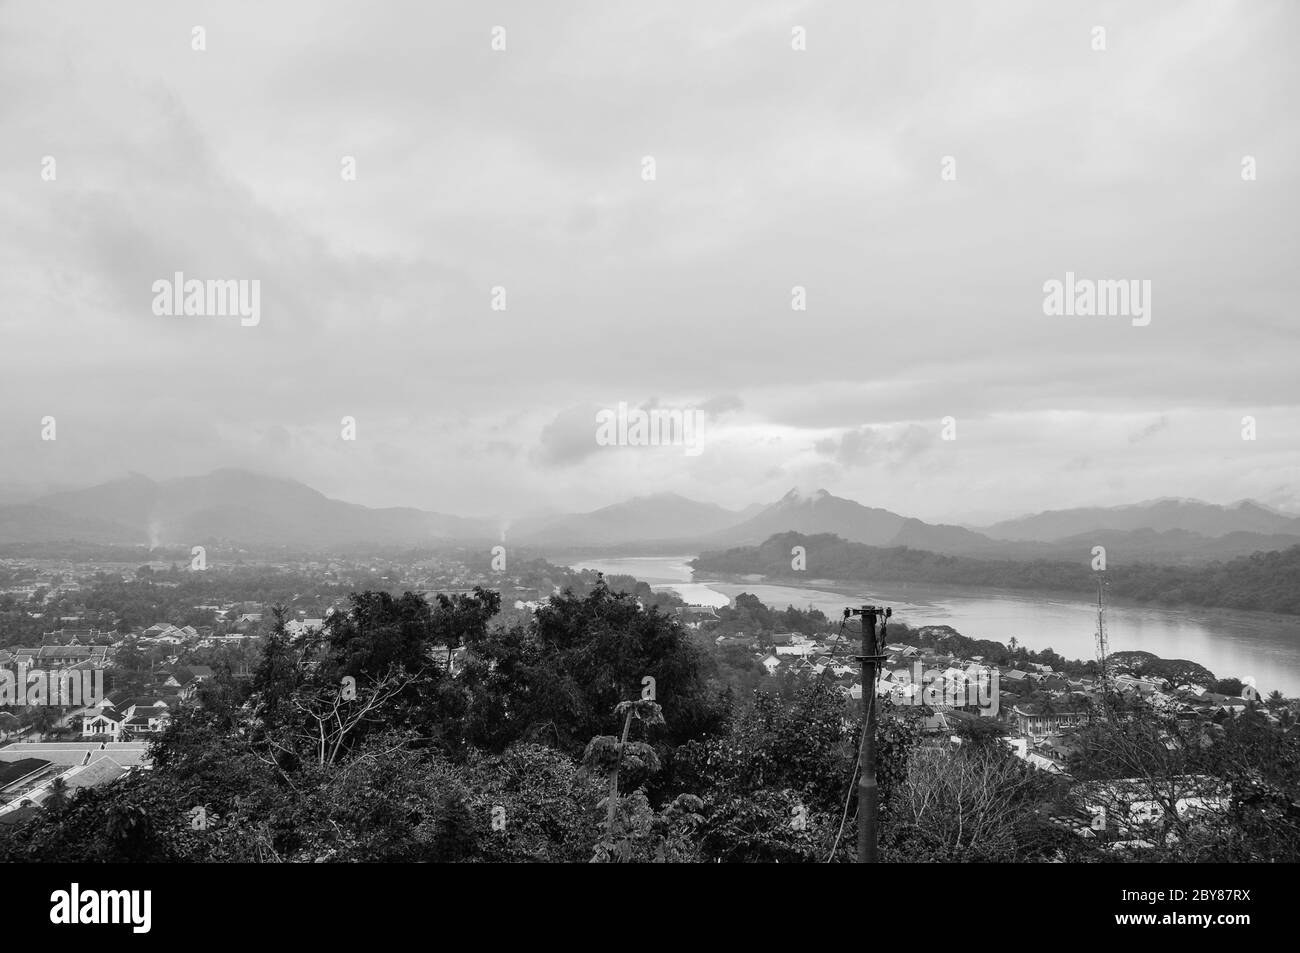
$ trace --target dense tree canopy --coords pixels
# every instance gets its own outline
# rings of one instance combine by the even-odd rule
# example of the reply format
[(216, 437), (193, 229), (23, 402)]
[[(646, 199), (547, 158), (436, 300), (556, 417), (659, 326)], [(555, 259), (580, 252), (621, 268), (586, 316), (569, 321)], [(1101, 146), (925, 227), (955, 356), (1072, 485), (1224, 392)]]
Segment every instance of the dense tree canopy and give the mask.
[[(801, 677), (740, 699), (718, 684), (714, 662), (673, 617), (598, 580), (584, 592), (556, 595), (527, 622), (494, 623), (500, 596), (485, 589), (428, 602), (414, 594), (357, 593), (320, 633), (290, 636), (284, 611), (276, 612), (256, 666), (246, 675), (222, 667), (200, 690), (200, 705), (181, 708), (151, 745), (153, 767), (97, 789), (55, 792), (30, 821), (0, 827), (0, 861), (728, 861), (820, 862), (851, 859), (856, 836), (854, 787), (860, 726), (842, 693), (819, 679)], [(956, 745), (945, 736), (923, 737), (920, 724), (928, 709), (882, 706), (876, 735), (884, 859), (973, 860), (1113, 859), (1103, 843), (1084, 840), (1050, 820), (1071, 809), (1068, 784), (1017, 759), (992, 730), (961, 730)], [(1116, 705), (1107, 717), (1092, 718), (1078, 733), (1073, 772), (1085, 782), (1140, 778), (1157, 798), (1193, 775), (1224, 785), (1229, 793), (1207, 825), (1190, 825), (1171, 818), (1154, 839), (1153, 857), (1293, 860), (1300, 856), (1298, 732), (1251, 711), (1223, 725), (1188, 725), (1144, 707)]]

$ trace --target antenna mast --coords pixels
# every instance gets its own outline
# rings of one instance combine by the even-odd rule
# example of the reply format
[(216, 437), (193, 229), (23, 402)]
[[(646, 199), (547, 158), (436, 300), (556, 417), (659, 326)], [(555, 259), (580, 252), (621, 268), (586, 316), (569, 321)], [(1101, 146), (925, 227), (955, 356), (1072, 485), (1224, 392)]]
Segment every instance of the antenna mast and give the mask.
[(1109, 584), (1108, 572), (1104, 570), (1097, 570), (1098, 586), (1096, 644), (1096, 653), (1102, 690), (1104, 694), (1108, 689), (1108, 660), (1109, 652), (1106, 619), (1106, 594)]

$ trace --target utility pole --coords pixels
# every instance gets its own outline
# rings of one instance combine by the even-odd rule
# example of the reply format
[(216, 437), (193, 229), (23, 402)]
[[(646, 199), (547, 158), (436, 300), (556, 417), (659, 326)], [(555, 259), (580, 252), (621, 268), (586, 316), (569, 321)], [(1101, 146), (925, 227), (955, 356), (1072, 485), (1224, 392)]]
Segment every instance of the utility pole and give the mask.
[[(862, 672), (863, 727), (859, 755), (858, 808), (858, 863), (877, 863), (878, 829), (878, 791), (876, 777), (876, 692), (879, 667), (885, 656), (881, 654), (886, 621), (892, 614), (892, 608), (866, 605), (858, 609), (845, 608), (844, 613), (845, 620), (851, 615), (862, 616), (862, 653), (860, 657)], [(878, 617), (881, 621), (878, 639), (876, 627)]]
[(1096, 572), (1098, 584), (1098, 617), (1096, 633), (1096, 653), (1099, 670), (1099, 678), (1104, 699), (1109, 690), (1108, 663), (1109, 650), (1106, 617), (1106, 591), (1109, 585), (1108, 571), (1101, 570)]

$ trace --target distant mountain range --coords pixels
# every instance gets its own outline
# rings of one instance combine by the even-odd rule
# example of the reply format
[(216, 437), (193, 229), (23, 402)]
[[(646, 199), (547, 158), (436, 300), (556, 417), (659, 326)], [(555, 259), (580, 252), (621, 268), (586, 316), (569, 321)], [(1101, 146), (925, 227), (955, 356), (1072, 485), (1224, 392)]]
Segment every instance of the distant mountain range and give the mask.
[(984, 534), (995, 539), (1035, 541), (1050, 541), (1100, 530), (1133, 531), (1137, 530), (1184, 531), (1215, 538), (1237, 533), (1300, 535), (1300, 518), (1288, 516), (1250, 501), (1242, 501), (1225, 507), (1194, 500), (1165, 498), (1135, 504), (1104, 508), (1083, 508), (1052, 511), (1001, 522), (983, 529)]
[(487, 523), (410, 508), (374, 508), (333, 500), (299, 482), (226, 468), (207, 475), (156, 482), (140, 474), (86, 489), (51, 494), (28, 504), (0, 506), (0, 543), (69, 541), (118, 544), (191, 545), (218, 540), (243, 545), (325, 548), (368, 544), (415, 545), (441, 540), (493, 537), (498, 531)]
[(1300, 543), (1300, 520), (1247, 501), (1224, 507), (1196, 501), (1163, 499), (1125, 506), (1049, 511), (976, 530), (948, 524), (933, 524), (820, 491), (806, 495), (793, 490), (774, 503), (734, 510), (668, 493), (640, 497), (589, 512), (507, 522), (454, 516), (413, 508), (371, 508), (332, 499), (301, 483), (226, 468), (204, 476), (155, 481), (138, 474), (93, 487), (50, 494), (24, 504), (0, 505), (0, 544), (64, 542), (187, 546), (214, 541), (246, 546), (333, 549), (367, 546), (408, 546), (498, 540), (505, 528), (507, 542), (539, 549), (610, 549), (673, 545), (702, 550), (758, 544), (779, 533), (834, 534), (844, 540), (877, 547), (907, 547), (943, 554), (992, 559), (1076, 558), (1100, 543), (1113, 560), (1192, 563), (1281, 549)]
[(567, 515), (539, 524), (535, 521), (515, 527), (509, 537), (518, 542), (531, 545), (546, 545), (607, 547), (639, 542), (692, 541), (711, 536), (737, 524), (765, 507), (757, 506), (736, 512), (714, 504), (697, 502), (673, 493), (663, 493), (634, 499), (602, 508), (589, 513)]
[[(905, 547), (944, 554), (993, 559), (1075, 559), (1098, 544), (1107, 547), (1108, 555), (1122, 562), (1144, 561), (1189, 564), (1236, 557), (1263, 550), (1281, 550), (1300, 543), (1300, 521), (1249, 502), (1226, 507), (1192, 501), (1161, 500), (1109, 509), (1049, 512), (1021, 521), (1011, 521), (980, 531), (947, 524), (933, 524), (877, 508), (871, 508), (820, 490), (807, 496), (794, 491), (753, 516), (701, 539), (706, 548), (756, 545), (779, 533), (796, 532), (806, 535), (831, 533), (849, 541), (877, 547)], [(1178, 512), (1187, 515), (1186, 525), (1178, 524)]]
[(943, 551), (947, 549), (976, 549), (991, 542), (985, 536), (957, 526), (929, 524), (882, 509), (864, 506), (854, 501), (834, 496), (822, 489), (806, 496), (793, 489), (781, 499), (744, 520), (707, 536), (710, 544), (740, 544), (761, 542), (772, 535), (793, 530), (805, 534), (834, 533), (845, 539), (875, 546), (915, 546)]

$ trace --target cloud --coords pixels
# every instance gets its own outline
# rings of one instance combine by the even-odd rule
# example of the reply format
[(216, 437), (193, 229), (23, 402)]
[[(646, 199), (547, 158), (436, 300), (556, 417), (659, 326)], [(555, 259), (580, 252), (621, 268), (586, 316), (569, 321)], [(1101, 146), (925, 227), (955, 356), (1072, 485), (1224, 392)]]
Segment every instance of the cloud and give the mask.
[(277, 424), (270, 427), (263, 435), (261, 443), (262, 447), (269, 452), (277, 454), (287, 452), (291, 445), (291, 437), (289, 431), (283, 426)]
[(579, 405), (562, 411), (549, 423), (542, 428), (537, 445), (532, 454), (532, 459), (539, 465), (545, 467), (561, 467), (574, 465), (592, 455), (600, 448), (596, 441), (596, 416), (600, 409), (593, 405)]
[(841, 436), (824, 438), (815, 442), (814, 449), (820, 454), (831, 457), (844, 467), (855, 467), (867, 465), (883, 465), (892, 469), (897, 469), (932, 448), (938, 437), (938, 430), (928, 431), (915, 423), (891, 428), (866, 426), (845, 431)]
[(1169, 421), (1167, 415), (1162, 415), (1160, 418), (1129, 437), (1129, 444), (1135, 444), (1143, 441), (1166, 429), (1169, 425)]
[[(1113, 45), (1104, 55), (1089, 50), (1089, 21), (1015, 4), (820, 5), (792, 0), (722, 0), (717, 5), (504, 4), (509, 50), (493, 54), (480, 10), (400, 1), (371, 8), (326, 0), (304, 21), (306, 5), (228, 2), (205, 12), (209, 49), (197, 54), (172, 4), (145, 1), (130, 19), (101, 4), (0, 4), (0, 212), (0, 374), (8, 400), (0, 421), (0, 482), (79, 483), (138, 469), (159, 477), (264, 463), (349, 500), (465, 512), (574, 508), (667, 489), (734, 505), (777, 497), (795, 481), (873, 497), (899, 511), (958, 518), (964, 508), (1101, 503), (1117, 475), (1133, 493), (1277, 498), (1300, 464), (1299, 406), (1286, 336), (1299, 284), (1299, 132), (1286, 83), (1300, 11), (1291, 5), (1101, 4)], [(594, 452), (595, 411), (624, 395), (663, 394), (665, 406), (696, 405), (710, 416), (705, 455)], [(151, 315), (151, 282), (173, 274), (262, 280), (260, 326)], [(1152, 325), (1042, 315), (1041, 283), (1065, 274), (1153, 280)], [(1258, 415), (1261, 440), (1245, 446), (1231, 420)], [(1242, 183), (1238, 163), (1246, 151), (1259, 158), (1260, 180)], [(42, 444), (36, 421), (57, 414), (59, 442)], [(939, 420), (957, 416), (959, 440), (938, 444)], [(337, 421), (356, 416), (361, 437), (344, 446)], [(790, 24), (808, 27), (808, 50), (790, 50)], [(940, 157), (956, 156), (958, 180), (940, 181)], [(658, 180), (640, 180), (640, 156), (656, 156)], [(807, 288), (808, 311), (790, 311), (791, 286)], [(39, 159), (58, 158), (58, 181), (40, 180)], [(490, 310), (492, 287), (508, 288), (508, 311)], [(339, 178), (341, 156), (357, 157), (357, 180)]]
[(742, 410), (745, 402), (738, 396), (733, 394), (716, 395), (698, 404), (698, 409), (704, 412), (710, 419), (715, 419), (727, 413)]

